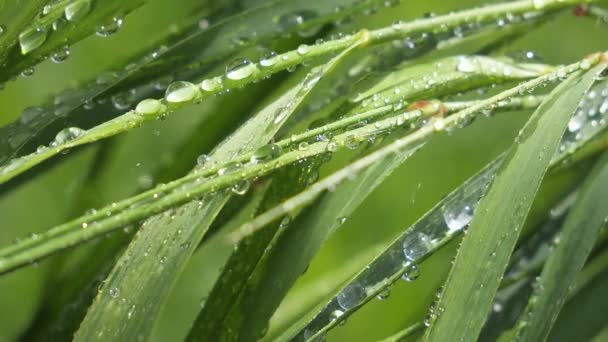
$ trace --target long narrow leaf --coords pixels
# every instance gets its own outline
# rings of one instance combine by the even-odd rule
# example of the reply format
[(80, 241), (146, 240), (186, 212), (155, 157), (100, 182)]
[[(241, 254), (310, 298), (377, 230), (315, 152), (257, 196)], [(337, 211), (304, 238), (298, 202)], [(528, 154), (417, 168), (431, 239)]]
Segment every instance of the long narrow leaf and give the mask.
[(581, 98), (592, 85), (598, 72), (606, 68), (603, 63), (581, 76), (573, 76), (554, 90), (550, 98), (540, 107), (522, 130), (491, 186), (486, 197), (482, 200), (457, 256), (436, 309), (439, 314), (425, 334), (426, 340), (441, 341), (451, 339), (475, 340), (478, 336), (507, 263), (541, 181), (548, 167), (551, 156), (558, 146), (562, 135)]

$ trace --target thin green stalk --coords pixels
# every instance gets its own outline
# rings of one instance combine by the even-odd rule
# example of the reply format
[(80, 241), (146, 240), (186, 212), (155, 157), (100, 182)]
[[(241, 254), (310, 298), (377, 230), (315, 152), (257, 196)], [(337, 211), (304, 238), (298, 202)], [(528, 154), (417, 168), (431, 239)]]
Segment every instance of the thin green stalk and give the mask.
[(355, 34), (309, 46), (301, 46), (295, 50), (284, 53), (264, 62), (256, 63), (244, 62), (238, 69), (223, 75), (202, 81), (198, 86), (190, 84), (182, 84), (183, 88), (179, 92), (169, 90), (164, 100), (150, 100), (123, 115), (85, 131), (78, 129), (66, 132), (47, 148), (41, 148), (38, 152), (15, 159), (0, 168), (0, 185), (46, 160), (72, 148), (110, 137), (132, 129), (148, 121), (161, 118), (182, 107), (199, 102), (208, 97), (217, 95), (230, 89), (244, 86), (250, 83), (264, 79), (276, 73), (319, 58), (340, 52), (356, 44), (365, 45), (376, 44), (429, 32), (443, 32), (471, 22), (488, 23), (505, 16), (535, 16), (548, 11), (573, 5), (579, 2), (574, 0), (521, 0), (513, 2), (491, 5), (475, 9), (462, 11), (436, 17), (423, 19), (370, 31), (364, 29)]

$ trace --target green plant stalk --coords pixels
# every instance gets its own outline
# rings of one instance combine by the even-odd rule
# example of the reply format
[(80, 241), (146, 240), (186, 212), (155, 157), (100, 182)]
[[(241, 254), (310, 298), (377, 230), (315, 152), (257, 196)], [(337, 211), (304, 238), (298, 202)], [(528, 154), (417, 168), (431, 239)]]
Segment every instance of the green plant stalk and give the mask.
[[(541, 105), (522, 130), (486, 195), (481, 201), (469, 228), (467, 236), (463, 241), (436, 308), (437, 317), (433, 319), (425, 335), (425, 340), (440, 341), (448, 339), (465, 340), (473, 340), (477, 339), (507, 263), (541, 180), (548, 168), (551, 154), (555, 150), (571, 116), (581, 99), (594, 82), (597, 73), (606, 68), (605, 58), (603, 62), (583, 74), (580, 78), (572, 76), (552, 92), (550, 99)], [(523, 176), (526, 180), (513, 187), (513, 179), (521, 180)], [(524, 174), (523, 165), (528, 165)], [(494, 227), (490, 232), (487, 227)]]
[[(161, 186), (128, 199), (98, 210), (95, 214), (87, 215), (52, 229), (34, 239), (27, 240), (17, 245), (7, 247), (0, 252), (0, 273), (4, 273), (38, 259), (138, 220), (180, 204), (190, 201), (206, 193), (214, 192), (234, 184), (243, 179), (258, 177), (268, 173), (275, 169), (300, 160), (327, 152), (327, 147), (330, 142), (324, 141), (309, 145), (305, 151), (291, 151), (270, 162), (253, 166), (244, 171), (212, 178), (203, 182), (203, 175), (197, 175), (193, 181), (176, 181), (171, 183), (171, 187), (185, 186), (185, 183), (192, 183), (179, 192), (163, 195), (165, 185)], [(532, 90), (541, 85), (558, 79), (558, 74), (575, 72), (583, 66), (588, 67), (599, 60), (600, 55), (596, 54), (586, 59), (542, 76), (484, 100), (477, 101), (476, 104), (445, 119), (435, 119), (433, 123), (425, 126), (413, 133), (353, 163), (348, 169), (344, 169), (315, 184), (302, 193), (287, 200), (282, 205), (269, 210), (242, 227), (230, 236), (235, 242), (280, 217), (311, 202), (321, 193), (387, 155), (417, 145), (431, 137), (435, 133), (461, 126), (473, 119), (482, 110), (493, 110), (500, 108), (498, 104)], [(412, 113), (405, 113), (338, 135), (332, 140), (339, 146), (344, 146), (347, 139), (353, 136), (365, 137), (378, 134), (407, 123)], [(58, 238), (49, 243), (37, 244), (56, 235)], [(137, 210), (120, 211), (137, 206)], [(194, 174), (185, 177), (195, 177)]]
[(201, 82), (201, 86), (205, 84), (214, 84), (213, 90), (207, 87), (197, 88), (197, 94), (190, 99), (180, 103), (166, 103), (157, 113), (146, 115), (140, 115), (134, 111), (130, 111), (116, 118), (99, 125), (86, 131), (80, 136), (72, 140), (11, 161), (6, 166), (0, 167), (0, 185), (40, 163), (69, 149), (113, 136), (134, 128), (148, 121), (163, 117), (180, 108), (194, 103), (198, 103), (207, 97), (219, 94), (227, 89), (236, 88), (268, 77), (276, 73), (315, 59), (340, 52), (356, 44), (363, 46), (371, 44), (376, 44), (427, 32), (438, 32), (448, 30), (473, 21), (480, 23), (489, 22), (506, 15), (516, 15), (538, 10), (547, 11), (576, 4), (581, 1), (569, 0), (521, 0), (502, 4), (491, 5), (476, 9), (457, 12), (432, 18), (423, 19), (370, 31), (364, 29), (356, 34), (310, 46), (306, 48), (306, 53), (298, 52), (298, 49), (278, 55), (274, 58), (275, 64), (265, 67), (259, 64), (252, 63), (247, 66), (249, 75), (243, 79), (237, 80), (231, 79), (226, 76), (218, 76)]
[[(122, 201), (113, 203), (92, 213), (51, 229), (33, 239), (28, 239), (0, 250), (0, 274), (7, 272), (31, 262), (91, 239), (153, 214), (192, 200), (206, 193), (215, 192), (230, 186), (242, 179), (262, 176), (291, 163), (327, 152), (328, 141), (309, 144), (306, 150), (297, 150), (285, 153), (273, 161), (263, 164), (248, 166), (232, 174), (217, 176), (218, 172), (225, 164), (205, 168), (174, 181), (149, 190)], [(426, 112), (423, 116), (421, 110), (399, 114), (371, 124), (337, 135), (332, 141), (336, 142), (338, 147), (343, 148), (347, 138), (358, 135), (362, 137), (387, 133), (387, 128), (396, 128), (395, 122), (400, 121), (402, 126), (410, 124), (409, 118), (421, 118), (434, 116), (435, 112)], [(516, 109), (535, 108), (540, 101), (535, 97), (531, 97), (525, 100), (517, 98), (510, 103), (497, 109)], [(278, 142), (277, 145), (285, 148), (326, 131), (320, 128)], [(368, 118), (381, 114), (392, 113), (392, 106), (360, 114)], [(352, 124), (351, 117), (347, 117), (331, 126), (336, 129), (342, 129)], [(453, 104), (448, 103), (444, 106), (449, 111), (462, 108), (466, 103), (461, 102)], [(416, 136), (412, 141), (428, 139), (436, 131), (432, 129), (421, 136)], [(245, 162), (251, 160), (252, 152), (236, 158), (236, 162)], [(473, 101), (469, 104), (480, 106), (480, 101)], [(48, 240), (53, 242), (40, 244), (40, 242)], [(480, 108), (485, 107), (482, 103)]]
[(566, 300), (569, 289), (574, 283), (593, 247), (600, 231), (608, 222), (608, 208), (605, 204), (605, 190), (608, 186), (608, 154), (604, 154), (595, 167), (582, 188), (576, 203), (566, 219), (559, 237), (559, 242), (549, 256), (544, 266), (539, 279), (535, 284), (535, 289), (525, 309), (516, 325), (518, 341), (545, 341), (562, 307)]

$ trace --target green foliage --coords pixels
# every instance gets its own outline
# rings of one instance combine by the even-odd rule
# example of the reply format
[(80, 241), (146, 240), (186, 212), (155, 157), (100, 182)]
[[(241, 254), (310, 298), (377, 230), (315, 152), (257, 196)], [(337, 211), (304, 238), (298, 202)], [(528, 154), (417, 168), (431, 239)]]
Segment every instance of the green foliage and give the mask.
[(0, 223), (0, 316), (0, 340), (198, 341), (437, 340), (565, 340), (584, 325), (586, 339), (602, 339), (608, 328), (599, 317), (606, 307), (602, 290), (606, 282), (606, 207), (604, 199), (608, 113), (607, 54), (601, 38), (606, 34), (604, 1), (522, 0), (482, 5), (472, 0), (458, 6), (433, 0), (427, 4), (377, 0), (114, 1), (86, 0), (0, 1)]

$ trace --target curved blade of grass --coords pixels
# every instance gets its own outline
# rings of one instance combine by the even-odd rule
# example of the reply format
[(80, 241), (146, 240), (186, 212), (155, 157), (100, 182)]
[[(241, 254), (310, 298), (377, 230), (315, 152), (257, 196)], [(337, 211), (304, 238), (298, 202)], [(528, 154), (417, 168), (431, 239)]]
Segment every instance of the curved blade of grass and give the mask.
[[(229, 197), (225, 191), (214, 195), (208, 195), (201, 202), (195, 201), (178, 208), (175, 213), (163, 214), (148, 219), (106, 280), (105, 291), (100, 292), (75, 336), (75, 341), (103, 340), (108, 339), (131, 340), (148, 336), (163, 304), (178, 276), (210, 225)], [(349, 50), (327, 63), (314, 69), (299, 85), (286, 92), (276, 101), (272, 102), (243, 126), (213, 153), (213, 158), (220, 162), (227, 162), (239, 154), (254, 150), (269, 141), (289, 116), (302, 102), (319, 78), (331, 70)], [(126, 299), (129, 305), (124, 305), (118, 297)], [(130, 323), (123, 320), (134, 318)], [(148, 256), (151, 252), (155, 256)]]
[(33, 66), (67, 45), (71, 45), (100, 30), (100, 24), (110, 27), (116, 21), (144, 4), (148, 0), (107, 0), (102, 2), (87, 0), (60, 0), (44, 7), (44, 16), (42, 12), (20, 31), (18, 39), (10, 42), (10, 47), (4, 59), (0, 60), (0, 65), (4, 65), (0, 75), (0, 82), (5, 82), (18, 75), (24, 70)]
[(535, 284), (535, 290), (531, 297), (527, 307), (516, 325), (517, 329), (516, 340), (527, 341), (541, 341), (546, 340), (555, 321), (566, 299), (569, 289), (574, 283), (576, 276), (582, 268), (594, 245), (600, 230), (608, 223), (608, 206), (605, 205), (607, 197), (605, 191), (608, 187), (608, 154), (605, 154), (599, 161), (583, 186), (576, 203), (566, 219), (559, 237), (559, 243), (555, 246), (543, 268), (540, 277)]
[[(66, 142), (54, 144), (53, 148), (46, 148), (37, 153), (32, 154), (13, 160), (5, 166), (0, 167), (0, 184), (5, 182), (36, 165), (66, 150), (125, 132), (147, 121), (162, 117), (177, 109), (190, 104), (196, 103), (205, 98), (220, 93), (225, 89), (240, 87), (255, 81), (263, 79), (275, 73), (330, 54), (340, 52), (359, 42), (363, 37), (369, 45), (373, 43), (377, 44), (426, 32), (430, 30), (444, 32), (466, 23), (473, 17), (480, 23), (492, 22), (504, 15), (524, 14), (540, 9), (539, 4), (529, 0), (522, 0), (503, 4), (492, 5), (473, 10), (457, 12), (442, 16), (414, 21), (410, 23), (387, 27), (371, 31), (361, 30), (358, 34), (346, 36), (310, 46), (306, 50), (304, 54), (296, 50), (284, 53), (273, 58), (272, 66), (265, 66), (259, 63), (251, 63), (246, 67), (247, 77), (233, 79), (226, 76), (219, 76), (201, 82), (201, 89), (192, 90), (188, 97), (180, 100), (179, 103), (165, 103), (152, 112), (138, 114), (134, 111), (130, 111), (121, 116), (83, 132), (79, 132), (78, 136)], [(575, 0), (548, 0), (542, 3), (542, 10), (548, 11), (570, 5)]]
[(463, 241), (445, 285), (445, 291), (441, 294), (437, 308), (439, 316), (434, 319), (425, 335), (425, 340), (442, 341), (451, 339), (475, 340), (480, 332), (522, 226), (540, 183), (549, 165), (552, 153), (556, 150), (570, 118), (575, 111), (580, 100), (595, 81), (596, 74), (605, 68), (605, 64), (600, 64), (581, 76), (573, 76), (558, 86), (536, 112), (526, 125), (505, 159), (504, 167), (499, 170), (485, 198), (481, 201), (478, 210), (471, 223), (467, 237)]
[(567, 214), (576, 198), (576, 193), (572, 193), (551, 209), (550, 213), (540, 227), (536, 228), (531, 236), (525, 238), (514, 252), (504, 277), (501, 283), (501, 288), (497, 293), (494, 299), (491, 310), (480, 334), (480, 340), (487, 341), (497, 340), (503, 332), (511, 328), (525, 307), (532, 290), (532, 278), (539, 273), (550, 251), (551, 246)]
[(568, 341), (579, 340), (583, 341), (590, 340), (602, 330), (606, 328), (605, 314), (608, 310), (608, 296), (605, 296), (605, 292), (608, 285), (608, 254), (604, 253), (601, 257), (599, 272), (597, 272), (582, 285), (566, 303), (560, 313), (549, 336), (549, 341), (563, 342)]

